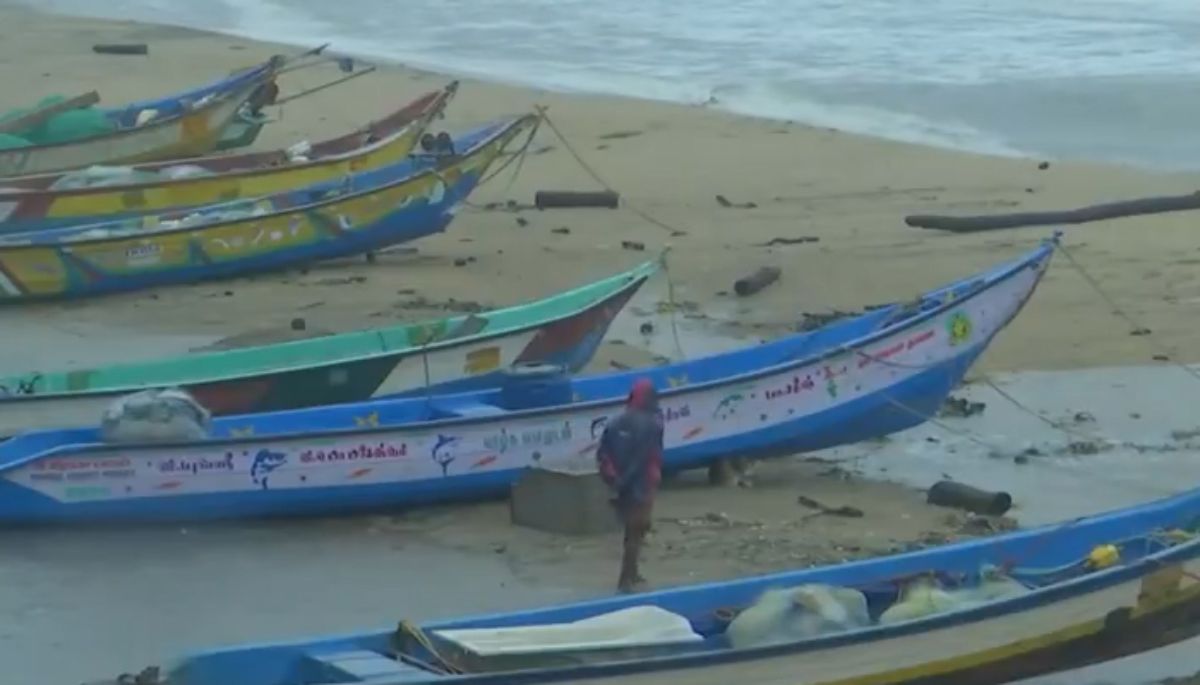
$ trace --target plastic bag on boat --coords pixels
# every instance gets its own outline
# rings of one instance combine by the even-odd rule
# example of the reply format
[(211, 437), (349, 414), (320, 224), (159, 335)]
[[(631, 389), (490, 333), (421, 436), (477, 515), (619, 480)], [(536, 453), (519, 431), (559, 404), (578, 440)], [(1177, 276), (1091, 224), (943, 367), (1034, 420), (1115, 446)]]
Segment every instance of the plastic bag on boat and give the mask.
[(186, 391), (178, 389), (151, 389), (124, 396), (114, 401), (105, 411), (101, 419), (100, 432), (103, 441), (111, 443), (129, 443), (202, 440), (208, 436), (211, 423), (211, 413), (201, 405)]
[(95, 187), (151, 181), (159, 178), (156, 173), (137, 170), (131, 167), (123, 166), (114, 166), (94, 165), (84, 169), (68, 172), (62, 175), (51, 184), (50, 189), (54, 190)]
[(141, 127), (153, 121), (158, 115), (158, 110), (151, 108), (140, 110), (135, 118), (134, 127)]
[(301, 162), (309, 160), (309, 154), (312, 149), (311, 145), (306, 139), (285, 149), (285, 154), (290, 162)]
[(809, 584), (790, 588), (778, 588), (765, 591), (753, 605), (739, 613), (726, 629), (726, 634), (733, 648), (739, 648), (807, 638), (869, 625), (870, 621), (865, 596), (857, 590), (816, 584)]
[(163, 168), (158, 173), (163, 177), (169, 179), (179, 179), (188, 178), (205, 177), (214, 175), (212, 172), (198, 165), (190, 164), (180, 164)]

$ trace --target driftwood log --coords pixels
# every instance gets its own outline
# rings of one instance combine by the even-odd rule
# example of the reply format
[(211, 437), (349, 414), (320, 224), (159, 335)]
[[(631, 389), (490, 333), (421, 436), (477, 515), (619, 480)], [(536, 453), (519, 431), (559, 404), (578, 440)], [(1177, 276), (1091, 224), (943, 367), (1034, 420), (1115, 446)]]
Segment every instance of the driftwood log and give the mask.
[(962, 216), (930, 215), (910, 215), (905, 217), (905, 223), (910, 226), (929, 229), (963, 233), (1031, 226), (1063, 224), (1076, 224), (1130, 216), (1200, 209), (1200, 192), (1185, 195), (1152, 197), (1094, 205), (1071, 210), (1057, 211), (1012, 213), (989, 215)]
[(126, 44), (95, 44), (92, 48), (94, 52), (98, 54), (121, 55), (148, 55), (148, 45), (144, 43), (128, 43)]
[(1012, 496), (1005, 492), (993, 492), (980, 489), (954, 481), (942, 480), (931, 486), (927, 493), (927, 503), (937, 506), (957, 508), (978, 514), (998, 516), (1008, 511), (1012, 505)]
[(619, 194), (612, 191), (551, 191), (543, 190), (535, 193), (535, 207), (539, 209), (558, 208), (577, 208), (592, 207), (617, 209), (619, 202)]
[(743, 297), (755, 294), (761, 290), (775, 282), (780, 276), (782, 271), (777, 267), (770, 266), (768, 267), (761, 267), (757, 271), (750, 275), (736, 280), (734, 284), (734, 290), (737, 295)]

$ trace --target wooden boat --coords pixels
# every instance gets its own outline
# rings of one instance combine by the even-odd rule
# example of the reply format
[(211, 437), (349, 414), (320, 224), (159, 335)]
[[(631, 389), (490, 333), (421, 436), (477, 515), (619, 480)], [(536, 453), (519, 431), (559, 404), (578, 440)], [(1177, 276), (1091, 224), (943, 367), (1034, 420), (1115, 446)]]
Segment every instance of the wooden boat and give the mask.
[(1051, 258), (1054, 238), (1018, 260), (923, 295), (914, 302), (888, 305), (814, 331), (722, 354), (644, 370), (570, 378), (556, 367), (511, 369), (496, 387), (474, 392), (435, 395), (415, 389), (405, 398), (215, 419), (208, 440), (175, 444), (105, 444), (96, 427), (23, 433), (0, 444), (0, 521), (208, 518), (352, 511), (472, 498), (503, 493), (526, 467), (591, 462), (596, 440), (609, 417), (620, 411), (633, 378), (646, 375), (661, 389), (668, 471), (702, 466), (732, 454), (751, 457), (793, 454), (871, 438), (920, 424), (935, 413), (975, 359), (1032, 294)]
[(416, 157), (390, 166), (266, 198), (208, 206), (174, 214), (138, 217), (113, 223), (0, 235), (0, 303), (83, 296), (235, 275), (366, 252), (424, 236), (444, 229), (475, 184), (507, 144), (538, 121), (533, 114), (502, 119), (471, 134), (460, 154), (436, 157), (431, 167)]
[(498, 371), (515, 363), (554, 362), (576, 372), (588, 363), (616, 314), (656, 270), (658, 262), (648, 262), (623, 273), (537, 301), (498, 310), (283, 343), (58, 373), (27, 373), (0, 379), (0, 435), (53, 426), (95, 423), (115, 398), (147, 388), (182, 387), (215, 416), (273, 411), (386, 397), (416, 388), (445, 392), (458, 392), (495, 385)]
[(153, 117), (141, 123), (121, 120), (118, 129), (110, 134), (57, 143), (0, 150), (0, 177), (43, 173), (97, 164), (123, 164), (194, 156), (211, 152), (219, 143), (226, 127), (235, 120), (244, 105), (262, 94), (262, 86), (274, 76), (274, 66), (264, 66), (259, 69), (248, 70), (222, 87), (212, 87), (207, 95), (196, 100), (182, 98), (160, 101)]
[[(443, 89), (427, 94), (382, 119), (349, 134), (312, 145), (302, 161), (292, 161), (286, 150), (168, 161), (130, 167), (128, 171), (142, 177), (153, 174), (153, 180), (57, 189), (69, 178), (67, 172), (0, 180), (0, 232), (27, 231), (148, 213), (271, 194), (397, 163), (411, 152), (428, 125), (441, 114), (458, 87), (455, 82)], [(177, 177), (159, 174), (181, 168), (197, 169), (206, 174)]]
[[(413, 625), (405, 620), (392, 629), (205, 651), (179, 659), (163, 672), (147, 669), (141, 681), (151, 685), (322, 685), (365, 683), (376, 685), (603, 683), (607, 684), (774, 685), (996, 685), (1100, 663), (1186, 640), (1200, 631), (1200, 490), (1162, 500), (1060, 524), (844, 564), (614, 597), (538, 609)], [(764, 624), (762, 607), (778, 598), (781, 630), (747, 641), (747, 625)]]

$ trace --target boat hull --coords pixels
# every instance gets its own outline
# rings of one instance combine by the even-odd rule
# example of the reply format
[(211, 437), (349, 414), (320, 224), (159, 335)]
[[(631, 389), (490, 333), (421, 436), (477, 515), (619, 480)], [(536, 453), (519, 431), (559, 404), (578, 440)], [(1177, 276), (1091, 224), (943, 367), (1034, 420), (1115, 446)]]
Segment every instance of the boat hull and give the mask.
[[(1200, 634), (1200, 489), (1158, 501), (1031, 529), (835, 565), (579, 602), (567, 605), (426, 624), (402, 632), (393, 628), (286, 642), (244, 645), (186, 655), (167, 671), (169, 685), (295, 685), (306, 682), (339, 682), (337, 666), (350, 660), (372, 664), (379, 681), (428, 685), (450, 678), (464, 685), (591, 683), (642, 685), (745, 683), (751, 685), (998, 685), (1101, 663), (1178, 643)], [(894, 622), (872, 621), (865, 626), (786, 641), (735, 648), (727, 640), (725, 612), (750, 606), (767, 589), (795, 588), (813, 584), (860, 590), (874, 618), (896, 603), (900, 589), (916, 578), (938, 575), (952, 586), (960, 582), (967, 588), (987, 566), (1024, 585), (1023, 590), (978, 603), (954, 603), (937, 611)], [(397, 661), (395, 654), (429, 654), (412, 636), (435, 637), (466, 629), (524, 628), (533, 647), (533, 631), (612, 616), (615, 611), (648, 606), (676, 615), (701, 639), (678, 647), (659, 647), (645, 658), (629, 658), (626, 652), (608, 660), (598, 638), (575, 652), (547, 636), (543, 653), (528, 650), (524, 668), (444, 675)], [(1092, 563), (1100, 547), (1115, 549), (1114, 563)], [(470, 664), (450, 651), (443, 654), (456, 664)], [(588, 644), (588, 636), (578, 629), (571, 637)]]
[[(519, 363), (554, 363), (575, 373), (588, 363), (615, 317), (649, 276), (644, 273), (583, 309), (570, 314), (462, 342), (433, 345), (423, 352), (418, 348), (408, 348), (360, 359), (334, 359), (327, 363), (209, 382), (172, 384), (186, 390), (215, 416), (255, 413), (354, 402), (418, 392), (463, 392), (494, 386), (499, 382), (499, 370)], [(73, 395), (23, 395), (0, 399), (0, 436), (66, 425), (94, 424), (113, 401), (130, 390)]]
[[(426, 400), (447, 418), (410, 426), (389, 427), (395, 413), (421, 404), (383, 401), (280, 415), (279, 437), (243, 437), (253, 430), (254, 417), (229, 417), (224, 425), (230, 437), (222, 442), (172, 446), (99, 446), (62, 449), (0, 472), (0, 521), (201, 518), (341, 512), (433, 503), (502, 494), (527, 467), (590, 461), (605, 422), (621, 409), (622, 389), (605, 400), (508, 413), (450, 396)], [(691, 388), (691, 378), (666, 376), (661, 400), (665, 421), (665, 468), (669, 471), (698, 467), (731, 455), (766, 457), (819, 449), (880, 436), (920, 424), (932, 416), (975, 359), (1029, 299), (1050, 259), (1048, 248), (986, 288), (947, 303), (856, 348), (839, 348), (811, 361), (780, 359), (769, 369)], [(71, 472), (77, 481), (92, 480), (80, 491), (71, 481)], [(618, 377), (613, 387), (629, 385)]]
[(56, 234), (37, 232), (12, 236), (8, 244), (0, 244), (0, 303), (89, 296), (173, 284), (219, 279), (368, 252), (443, 231), (484, 171), (528, 121), (523, 117), (497, 129), (498, 133), (479, 148), (441, 168), (398, 179), (384, 186), (342, 196), (330, 188), (313, 192), (318, 196), (330, 190), (333, 198), (283, 211), (268, 200), (258, 201), (255, 205), (273, 213), (198, 226), (165, 230), (120, 228), (96, 238), (77, 237), (69, 241)]

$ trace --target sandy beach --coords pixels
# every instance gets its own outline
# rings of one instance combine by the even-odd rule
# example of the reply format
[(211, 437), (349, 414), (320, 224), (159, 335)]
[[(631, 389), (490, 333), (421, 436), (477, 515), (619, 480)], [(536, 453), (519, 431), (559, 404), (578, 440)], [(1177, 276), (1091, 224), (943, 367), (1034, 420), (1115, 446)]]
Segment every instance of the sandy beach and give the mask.
[[(293, 318), (304, 317), (309, 334), (369, 327), (475, 306), (489, 308), (533, 299), (628, 268), (667, 247), (686, 356), (793, 331), (802, 314), (846, 310), (899, 299), (1017, 255), (1052, 233), (1050, 226), (956, 236), (907, 227), (902, 218), (913, 213), (974, 213), (1058, 209), (1133, 197), (1185, 193), (1200, 188), (1200, 174), (1156, 173), (1124, 167), (993, 157), (912, 145), (786, 122), (736, 116), (706, 108), (609, 97), (549, 93), (465, 79), (438, 129), (450, 131), (542, 105), (567, 142), (543, 126), (515, 178), (507, 171), (478, 190), (447, 232), (377, 258), (331, 262), (296, 271), (66, 303), (1, 309), (3, 371), (56, 368), (154, 354), (286, 337)], [(851, 559), (1003, 529), (1012, 521), (979, 519), (926, 505), (920, 488), (868, 478), (818, 460), (761, 465), (747, 486), (711, 487), (690, 476), (666, 487), (645, 563), (659, 586)], [(1063, 243), (1120, 307), (1153, 335), (1137, 335), (1060, 255), (1034, 298), (974, 368), (974, 377), (993, 372), (1152, 363), (1200, 361), (1193, 335), (1200, 317), (1200, 251), (1191, 214), (1180, 213), (1067, 227)], [(294, 48), (182, 29), (45, 15), (0, 6), (0, 110), (28, 105), (45, 96), (99, 90), (104, 105), (171, 92)], [(371, 539), (420, 542), (502, 562), (516, 580), (533, 585), (552, 579), (587, 595), (607, 592), (615, 573), (616, 537), (606, 536), (570, 541), (510, 526), (500, 503), (366, 519), (358, 523)], [(341, 134), (451, 80), (446, 76), (387, 64), (378, 72), (269, 111), (274, 118), (254, 147), (269, 149)], [(651, 336), (637, 335), (636, 322), (668, 306), (665, 286), (649, 286), (591, 364), (594, 371), (678, 354), (660, 315)], [(601, 188), (568, 149), (568, 145), (626, 201), (621, 209), (509, 211), (505, 202), (531, 203), (537, 189), (590, 190)], [(749, 299), (732, 296), (732, 281), (764, 264), (782, 268), (781, 281)], [(332, 67), (286, 75), (280, 82), (285, 96), (337, 76)], [(92, 54), (97, 42), (147, 42), (149, 57), (113, 57)], [(862, 517), (814, 516), (796, 500), (802, 494), (829, 505), (855, 507)], [(773, 238), (813, 237), (802, 244), (766, 246)], [(622, 248), (624, 241), (644, 243), (644, 252)], [(650, 215), (672, 230), (648, 223), (638, 212)], [(717, 196), (751, 207), (724, 207)]]

